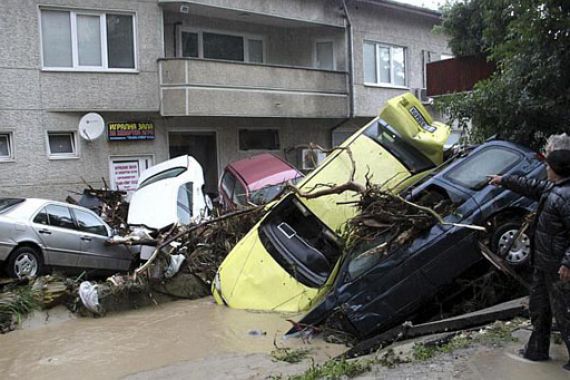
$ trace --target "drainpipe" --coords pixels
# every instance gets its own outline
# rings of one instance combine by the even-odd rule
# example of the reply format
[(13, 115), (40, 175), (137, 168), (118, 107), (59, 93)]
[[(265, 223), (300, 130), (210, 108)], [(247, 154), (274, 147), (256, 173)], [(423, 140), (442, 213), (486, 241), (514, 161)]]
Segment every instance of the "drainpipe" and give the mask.
[(346, 4), (346, 0), (342, 0), (343, 5), (343, 9), (346, 21), (346, 27), (348, 43), (347, 50), (348, 55), (349, 75), (349, 91), (350, 105), (349, 118), (354, 117), (355, 100), (354, 91), (354, 43), (353, 45), (354, 38), (352, 24), (350, 15)]
[(330, 136), (331, 142), (330, 146), (332, 147), (333, 143), (333, 132), (337, 129), (343, 125), (349, 120), (354, 117), (355, 98), (354, 95), (354, 62), (353, 39), (353, 32), (351, 20), (345, 0), (342, 0), (342, 4), (346, 23), (347, 47), (348, 63), (349, 79), (348, 77), (349, 105), (349, 113), (348, 117), (342, 120), (330, 129)]

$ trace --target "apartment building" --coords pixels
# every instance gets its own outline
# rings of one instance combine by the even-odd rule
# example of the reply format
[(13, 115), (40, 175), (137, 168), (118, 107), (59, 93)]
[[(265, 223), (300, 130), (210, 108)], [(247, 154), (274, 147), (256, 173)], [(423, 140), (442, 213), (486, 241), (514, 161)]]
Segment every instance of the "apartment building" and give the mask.
[(274, 152), (302, 168), (304, 151), (298, 146), (311, 142), (328, 147), (337, 144), (375, 114), (386, 99), (407, 91), (421, 92), (425, 85), (425, 63), (448, 55), (447, 38), (431, 32), (440, 19), (439, 13), (386, 0), (203, 0), (182, 1), (162, 0), (5, 0), (0, 3), (0, 186), (2, 196), (32, 196), (62, 199), (72, 191), (80, 191), (86, 182), (100, 187), (103, 180), (115, 188), (132, 189), (140, 172), (151, 165), (185, 153), (195, 156), (204, 166), (208, 191), (215, 192), (220, 171), (230, 161), (264, 151)]

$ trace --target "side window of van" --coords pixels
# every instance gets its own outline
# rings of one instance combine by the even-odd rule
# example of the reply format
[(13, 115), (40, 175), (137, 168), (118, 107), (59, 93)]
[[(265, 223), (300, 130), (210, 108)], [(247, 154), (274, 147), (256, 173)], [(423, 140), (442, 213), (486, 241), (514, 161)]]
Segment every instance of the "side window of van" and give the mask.
[(193, 182), (188, 182), (188, 183), (181, 185), (178, 190), (177, 201), (177, 213), (178, 221), (182, 224), (188, 224), (191, 222), (192, 214), (192, 209), (193, 205), (192, 201), (193, 193)]

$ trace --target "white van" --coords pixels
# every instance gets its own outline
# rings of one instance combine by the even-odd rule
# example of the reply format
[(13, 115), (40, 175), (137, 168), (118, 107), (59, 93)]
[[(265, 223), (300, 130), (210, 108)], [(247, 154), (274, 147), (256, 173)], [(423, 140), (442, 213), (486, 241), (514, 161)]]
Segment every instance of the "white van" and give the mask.
[(208, 207), (209, 202), (203, 192), (204, 178), (202, 167), (192, 156), (184, 155), (169, 160), (156, 165), (142, 172), (138, 180), (137, 189), (131, 197), (127, 221), (130, 226), (140, 225), (159, 230), (174, 223), (185, 224), (199, 221), (207, 216), (209, 212)]

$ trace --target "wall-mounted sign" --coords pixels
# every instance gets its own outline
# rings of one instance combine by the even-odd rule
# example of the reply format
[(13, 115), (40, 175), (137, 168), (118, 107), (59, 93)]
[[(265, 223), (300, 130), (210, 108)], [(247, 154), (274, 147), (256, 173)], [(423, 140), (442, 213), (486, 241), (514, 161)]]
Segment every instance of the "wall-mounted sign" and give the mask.
[(111, 171), (112, 177), (117, 190), (125, 191), (130, 192), (136, 190), (137, 186), (138, 179), (140, 174), (139, 161), (137, 160), (122, 160), (120, 161), (113, 161)]
[(153, 122), (127, 122), (121, 123), (117, 122), (107, 123), (108, 137), (109, 141), (139, 140), (154, 140), (155, 136), (155, 128)]

